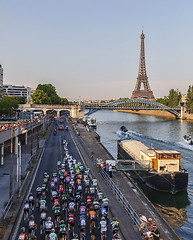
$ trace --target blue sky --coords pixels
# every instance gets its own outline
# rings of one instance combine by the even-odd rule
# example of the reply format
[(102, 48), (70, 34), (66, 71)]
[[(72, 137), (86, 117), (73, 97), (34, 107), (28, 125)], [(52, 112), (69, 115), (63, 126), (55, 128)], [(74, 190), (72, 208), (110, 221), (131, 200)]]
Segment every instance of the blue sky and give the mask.
[(193, 1), (165, 0), (67, 0), (0, 0), (0, 7), (0, 62), (4, 69), (4, 83), (8, 84), (29, 86), (35, 89), (38, 83), (52, 83), (56, 88), (59, 95), (71, 99), (89, 99), (104, 99), (124, 97), (130, 97), (135, 85), (138, 72), (140, 48), (140, 36), (143, 25), (145, 37), (146, 65), (150, 84), (156, 98), (168, 95), (170, 88), (178, 89), (185, 94), (189, 85), (193, 85), (193, 43)]

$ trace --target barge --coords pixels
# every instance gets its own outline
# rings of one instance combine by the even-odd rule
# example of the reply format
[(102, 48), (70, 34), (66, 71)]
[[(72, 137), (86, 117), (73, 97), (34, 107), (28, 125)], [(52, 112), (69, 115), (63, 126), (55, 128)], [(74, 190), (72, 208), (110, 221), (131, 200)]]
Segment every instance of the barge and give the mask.
[(147, 186), (155, 190), (163, 192), (168, 192), (174, 194), (183, 191), (187, 191), (188, 177), (188, 173), (185, 169), (181, 169), (181, 153), (175, 150), (171, 150), (151, 149), (146, 146), (142, 143), (138, 141), (132, 140), (123, 140), (118, 142), (118, 159), (131, 160), (136, 162), (135, 166), (139, 166), (135, 169), (131, 170), (136, 172), (137, 174), (143, 181)]

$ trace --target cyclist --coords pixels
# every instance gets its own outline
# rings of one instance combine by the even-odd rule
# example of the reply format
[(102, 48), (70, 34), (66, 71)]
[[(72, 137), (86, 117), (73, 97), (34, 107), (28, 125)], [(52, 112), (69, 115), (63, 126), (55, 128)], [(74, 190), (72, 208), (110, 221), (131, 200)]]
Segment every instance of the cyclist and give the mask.
[(76, 194), (76, 200), (77, 210), (79, 207), (81, 199), (81, 195), (79, 191), (77, 191)]
[(106, 237), (107, 225), (107, 221), (106, 223), (105, 217), (102, 217), (100, 222), (99, 225), (100, 223), (101, 233), (101, 240), (103, 240), (103, 237), (107, 238)]
[(30, 207), (29, 201), (27, 198), (24, 204), (24, 220), (26, 220), (26, 215), (27, 215), (29, 219), (29, 215)]
[(41, 196), (42, 192), (42, 189), (39, 184), (38, 187), (36, 189), (36, 198), (37, 196), (36, 203), (37, 208), (38, 206), (39, 200)]
[(96, 213), (96, 217), (97, 215), (98, 217), (100, 206), (99, 202), (98, 202), (96, 198), (93, 202), (93, 207)]
[(111, 221), (111, 226), (113, 233), (113, 239), (118, 232), (119, 230), (119, 223), (116, 218), (117, 217), (114, 217), (112, 223)]
[(46, 211), (42, 210), (44, 211), (41, 211), (40, 216), (40, 223), (41, 221), (40, 228), (40, 234), (42, 234), (42, 229), (44, 224), (45, 226), (45, 223), (47, 215)]
[(82, 201), (79, 211), (80, 216), (84, 216), (85, 218), (86, 214), (86, 207)]
[(71, 202), (69, 204), (68, 208), (70, 212), (74, 212), (75, 208), (75, 203), (71, 198)]
[(121, 240), (119, 237), (118, 233), (115, 233), (115, 234), (112, 240)]
[(99, 191), (97, 195), (98, 195), (98, 200), (101, 204), (103, 197), (103, 195), (101, 191)]
[(54, 225), (52, 221), (51, 222), (51, 217), (48, 217), (46, 222), (45, 223), (46, 237), (45, 239), (47, 239), (47, 236), (51, 233), (51, 229), (54, 228)]
[(41, 213), (42, 211), (46, 211), (47, 207), (47, 203), (44, 196), (42, 196), (40, 202), (39, 200), (40, 208)]
[(72, 232), (74, 232), (74, 224), (75, 220), (74, 213), (70, 212), (69, 211), (68, 218), (68, 225), (69, 231), (71, 228)]
[(86, 233), (86, 218), (84, 216), (80, 216), (79, 224), (80, 230), (80, 239), (82, 239), (82, 235), (84, 235), (85, 237)]
[(61, 204), (57, 203), (54, 208), (55, 223), (55, 228), (57, 228), (57, 223), (59, 222), (60, 218), (60, 214), (61, 210), (60, 205)]
[(86, 200), (87, 206), (88, 209), (92, 204), (91, 196), (89, 195), (88, 195)]
[(28, 224), (29, 228), (29, 239), (31, 238), (32, 230), (34, 233), (37, 227), (36, 223), (35, 222), (34, 216), (32, 214), (30, 217), (29, 226)]
[(59, 195), (62, 196), (64, 191), (64, 187), (61, 183), (59, 186)]
[(64, 210), (66, 206), (67, 202), (67, 193), (66, 195), (65, 191), (61, 197), (62, 210)]
[(30, 207), (30, 209), (34, 210), (34, 198), (32, 193), (30, 193), (29, 198), (28, 196)]
[(28, 238), (28, 236), (25, 231), (25, 227), (22, 227), (21, 229), (21, 233), (19, 235), (18, 240), (27, 240)]
[(90, 188), (90, 194), (92, 198), (94, 197), (95, 193), (95, 189), (92, 185)]
[(67, 238), (67, 231), (66, 224), (64, 224), (64, 220), (62, 220), (60, 221), (59, 230), (59, 234), (61, 239), (65, 239), (66, 240)]
[(72, 240), (80, 240), (78, 238), (78, 234), (74, 234), (74, 236)]
[(58, 240), (57, 234), (55, 233), (55, 229), (53, 229), (55, 228), (51, 229), (51, 232), (48, 237), (49, 240)]
[(90, 226), (90, 234), (92, 232), (93, 228), (95, 228), (96, 213), (93, 209), (93, 208), (92, 204), (90, 207), (90, 211), (89, 211), (88, 215)]
[(108, 205), (109, 201), (108, 198), (104, 197), (102, 200), (102, 206), (107, 209), (106, 210), (108, 213)]
[(102, 207), (101, 206), (100, 213), (101, 213), (101, 217), (105, 217), (103, 218), (107, 219), (107, 213), (106, 208)]

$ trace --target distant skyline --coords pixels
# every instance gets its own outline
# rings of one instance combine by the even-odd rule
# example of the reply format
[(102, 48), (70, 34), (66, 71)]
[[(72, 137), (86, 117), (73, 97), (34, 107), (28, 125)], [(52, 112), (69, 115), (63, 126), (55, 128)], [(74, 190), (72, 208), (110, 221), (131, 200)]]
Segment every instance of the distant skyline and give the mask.
[(56, 88), (58, 95), (72, 99), (105, 99), (125, 97), (130, 97), (136, 83), (139, 65), (140, 47), (140, 35), (143, 27), (145, 38), (146, 70), (150, 86), (156, 98), (166, 96), (171, 88), (179, 89), (182, 93), (186, 93), (189, 85), (193, 85), (192, 67), (193, 63), (192, 57), (193, 53), (193, 17), (192, 13), (193, 1), (165, 0), (160, 1), (150, 0), (138, 0), (134, 1), (128, 0), (75, 0), (71, 1), (67, 0), (30, 0), (4, 1), (1, 4), (0, 18), (1, 22), (0, 39), (0, 62), (4, 70), (4, 84), (21, 85), (37, 88), (37, 84), (52, 83)]

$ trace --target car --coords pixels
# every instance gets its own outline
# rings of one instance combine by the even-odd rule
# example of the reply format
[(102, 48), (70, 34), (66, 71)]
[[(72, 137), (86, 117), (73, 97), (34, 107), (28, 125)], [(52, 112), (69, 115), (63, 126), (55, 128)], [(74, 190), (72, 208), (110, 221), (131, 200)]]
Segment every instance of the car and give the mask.
[(63, 125), (59, 125), (58, 130), (64, 130), (64, 126)]

